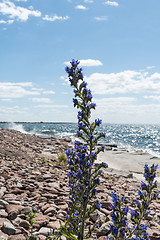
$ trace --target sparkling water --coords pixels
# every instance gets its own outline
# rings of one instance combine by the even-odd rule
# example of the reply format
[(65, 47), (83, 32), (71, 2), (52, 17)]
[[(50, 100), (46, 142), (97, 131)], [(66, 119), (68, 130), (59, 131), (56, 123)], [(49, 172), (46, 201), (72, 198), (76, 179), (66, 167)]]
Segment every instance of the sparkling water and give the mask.
[[(124, 124), (103, 124), (98, 130), (98, 132), (106, 132), (106, 138), (101, 140), (101, 143), (106, 144), (116, 144), (120, 150), (137, 151), (142, 151), (147, 152), (155, 156), (160, 157), (160, 125), (146, 125)], [(0, 124), (0, 128), (13, 129), (25, 133), (38, 135), (44, 137), (68, 138), (72, 138), (73, 142), (76, 137), (77, 125), (76, 123), (45, 123), (12, 123)]]

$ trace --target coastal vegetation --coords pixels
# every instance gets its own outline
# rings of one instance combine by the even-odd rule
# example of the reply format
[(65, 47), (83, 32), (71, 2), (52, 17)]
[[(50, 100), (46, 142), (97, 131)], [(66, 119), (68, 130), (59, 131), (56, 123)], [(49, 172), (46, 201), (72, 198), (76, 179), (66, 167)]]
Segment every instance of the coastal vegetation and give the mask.
[[(68, 238), (66, 239), (82, 240), (91, 237), (92, 233), (97, 226), (95, 224), (92, 228), (89, 226), (87, 227), (86, 222), (94, 211), (101, 208), (100, 203), (95, 196), (97, 191), (96, 188), (100, 182), (99, 176), (103, 175), (102, 167), (107, 167), (107, 164), (102, 162), (97, 168), (94, 164), (98, 154), (102, 151), (104, 151), (104, 146), (96, 148), (98, 140), (103, 137), (105, 137), (105, 133), (97, 134), (96, 129), (102, 122), (102, 120), (96, 118), (95, 122), (90, 123), (91, 110), (96, 108), (96, 104), (92, 102), (92, 97), (91, 90), (87, 88), (87, 84), (83, 79), (82, 68), (78, 68), (79, 61), (73, 59), (71, 62), (71, 67), (67, 67), (65, 69), (68, 74), (69, 80), (71, 85), (74, 89), (75, 98), (73, 98), (74, 107), (78, 108), (78, 127), (77, 136), (81, 141), (75, 141), (75, 146), (71, 150), (67, 150), (66, 154), (68, 158), (69, 170), (68, 174), (70, 190), (69, 203), (65, 225), (60, 228), (60, 235), (62, 234)], [(149, 206), (152, 200), (156, 200), (159, 194), (153, 191), (157, 186), (157, 181), (155, 181), (156, 173), (158, 166), (153, 164), (150, 168), (146, 164), (144, 168), (145, 169), (144, 176), (148, 184), (141, 182), (141, 190), (139, 190), (139, 200), (136, 200), (136, 209), (129, 208), (124, 202), (125, 199), (123, 195), (121, 198), (114, 193), (112, 193), (113, 204), (111, 204), (112, 213), (111, 213), (113, 225), (112, 223), (108, 235), (113, 235), (106, 238), (111, 240), (122, 239), (149, 239), (147, 231), (147, 226), (141, 223), (149, 213)], [(127, 216), (129, 211), (131, 216), (130, 222), (128, 225)]]

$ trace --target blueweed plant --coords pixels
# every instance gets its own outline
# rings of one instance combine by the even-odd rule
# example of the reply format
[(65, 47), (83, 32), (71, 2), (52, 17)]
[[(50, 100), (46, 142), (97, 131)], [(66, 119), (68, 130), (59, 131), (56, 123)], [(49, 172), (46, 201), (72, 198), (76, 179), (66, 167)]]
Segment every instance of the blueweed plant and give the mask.
[[(108, 239), (106, 240), (133, 240), (131, 239), (140, 240), (149, 239), (149, 236), (147, 232), (147, 226), (141, 221), (146, 219), (148, 214), (150, 213), (149, 208), (149, 206), (152, 200), (156, 200), (158, 197), (158, 193), (154, 190), (157, 186), (157, 181), (155, 181), (156, 173), (157, 168), (158, 170), (158, 165), (154, 165), (154, 164), (150, 167), (146, 164), (144, 168), (144, 177), (146, 181), (145, 182), (141, 181), (141, 190), (138, 191), (139, 198), (135, 203), (136, 208), (134, 209), (129, 209), (129, 207), (125, 205), (125, 201), (124, 197), (121, 198), (114, 193), (112, 193), (112, 196), (113, 204), (111, 204), (112, 213), (111, 214), (113, 223), (110, 230), (111, 232), (111, 236), (106, 238)], [(130, 220), (126, 217), (130, 214)]]
[[(105, 149), (104, 146), (97, 147), (98, 140), (105, 136), (105, 133), (98, 133), (96, 129), (101, 125), (102, 121), (103, 120), (97, 119), (93, 122), (90, 121), (91, 111), (96, 108), (96, 104), (92, 102), (92, 95), (91, 90), (87, 88), (87, 84), (84, 80), (82, 69), (78, 67), (80, 61), (72, 59), (71, 63), (71, 67), (66, 67), (66, 71), (68, 74), (70, 84), (74, 89), (73, 105), (78, 109), (78, 129), (77, 134), (78, 140), (75, 141), (74, 148), (66, 151), (67, 159), (68, 157), (69, 172), (68, 174), (70, 191), (68, 207), (65, 224), (57, 231), (57, 236), (53, 239), (59, 239), (63, 234), (67, 239), (74, 240), (81, 240), (89, 238), (96, 227), (96, 225), (91, 226), (86, 224), (91, 215), (96, 209), (100, 209), (100, 203), (96, 197), (96, 188), (100, 183), (100, 176), (103, 174), (102, 167), (107, 167), (106, 163), (102, 163), (96, 167), (94, 164), (98, 154)], [(125, 203), (124, 197), (119, 197), (114, 193), (112, 193), (113, 204), (111, 204), (112, 213), (111, 213), (113, 225), (112, 223), (107, 239), (108, 240), (131, 240), (133, 239), (138, 240), (149, 239), (147, 232), (147, 228), (142, 221), (146, 218), (149, 213), (149, 206), (152, 200), (156, 199), (158, 195), (154, 190), (157, 186), (157, 182), (155, 181), (156, 173), (158, 166), (153, 164), (150, 168), (145, 164), (144, 172), (144, 176), (147, 183), (141, 181), (141, 189), (138, 193), (140, 198), (135, 202), (135, 209), (130, 209)], [(130, 214), (130, 219), (127, 218)]]
[(86, 222), (90, 217), (90, 216), (96, 209), (100, 209), (100, 202), (96, 198), (96, 188), (100, 183), (100, 177), (104, 172), (100, 169), (103, 167), (107, 167), (107, 164), (102, 162), (99, 166), (95, 167), (94, 163), (97, 158), (98, 153), (104, 150), (104, 146), (97, 147), (97, 143), (99, 139), (105, 137), (105, 133), (97, 133), (96, 128), (100, 126), (103, 120), (97, 119), (91, 123), (90, 120), (91, 114), (91, 110), (96, 109), (96, 104), (92, 102), (92, 95), (91, 90), (87, 88), (87, 83), (83, 79), (82, 68), (78, 68), (79, 61), (73, 60), (71, 62), (71, 67), (66, 67), (66, 71), (68, 74), (70, 84), (74, 89), (74, 96), (73, 101), (74, 107), (78, 108), (78, 129), (77, 134), (78, 140), (75, 141), (74, 148), (66, 151), (67, 159), (68, 157), (69, 172), (68, 174), (70, 191), (68, 209), (66, 219), (65, 226), (61, 227), (61, 233), (69, 239), (82, 240), (90, 237), (93, 230), (96, 226), (88, 227), (87, 229)]

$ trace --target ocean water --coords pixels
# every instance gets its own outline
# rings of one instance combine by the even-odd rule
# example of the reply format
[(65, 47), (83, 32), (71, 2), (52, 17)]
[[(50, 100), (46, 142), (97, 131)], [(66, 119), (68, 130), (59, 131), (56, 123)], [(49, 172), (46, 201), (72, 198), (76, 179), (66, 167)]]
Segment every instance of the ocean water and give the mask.
[[(100, 143), (105, 144), (116, 144), (120, 150), (127, 150), (131, 152), (134, 151), (140, 151), (147, 152), (155, 156), (160, 157), (160, 125), (146, 125), (124, 124), (103, 124), (98, 130), (98, 132), (106, 132), (106, 138), (101, 140)], [(0, 123), (0, 128), (13, 129), (25, 133), (38, 135), (44, 137), (68, 138), (70, 138), (74, 141), (76, 138), (77, 124), (75, 123), (45, 123), (8, 123), (4, 124)]]

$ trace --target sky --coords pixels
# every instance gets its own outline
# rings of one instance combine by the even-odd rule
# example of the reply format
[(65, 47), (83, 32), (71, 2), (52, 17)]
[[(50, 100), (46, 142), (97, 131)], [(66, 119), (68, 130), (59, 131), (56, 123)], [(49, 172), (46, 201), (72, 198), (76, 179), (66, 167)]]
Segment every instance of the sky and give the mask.
[(4, 0), (0, 0), (0, 121), (8, 121), (10, 122), (21, 121), (68, 122), (77, 122), (77, 111), (73, 106), (72, 98), (74, 97), (73, 90), (69, 85), (65, 71), (65, 66), (70, 64), (71, 59), (80, 60), (80, 65), (83, 69), (84, 78), (93, 94), (93, 101), (98, 106), (91, 116), (94, 118), (100, 118), (105, 123), (117, 123), (156, 124), (160, 123), (160, 33), (159, 29), (160, 21), (160, 13), (159, 15), (160, 4), (160, 0), (108, 0)]

